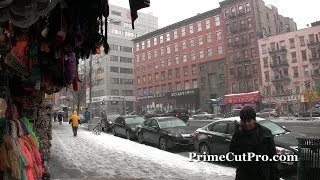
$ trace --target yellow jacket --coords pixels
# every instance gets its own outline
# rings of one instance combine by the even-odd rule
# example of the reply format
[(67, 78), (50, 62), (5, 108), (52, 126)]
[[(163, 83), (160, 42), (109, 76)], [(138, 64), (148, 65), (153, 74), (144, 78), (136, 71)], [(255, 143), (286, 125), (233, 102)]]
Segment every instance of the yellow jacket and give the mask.
[(69, 124), (72, 123), (70, 124), (74, 127), (78, 127), (79, 124), (81, 124), (80, 121), (80, 117), (78, 116), (76, 111), (74, 111), (72, 116), (70, 116), (69, 120)]

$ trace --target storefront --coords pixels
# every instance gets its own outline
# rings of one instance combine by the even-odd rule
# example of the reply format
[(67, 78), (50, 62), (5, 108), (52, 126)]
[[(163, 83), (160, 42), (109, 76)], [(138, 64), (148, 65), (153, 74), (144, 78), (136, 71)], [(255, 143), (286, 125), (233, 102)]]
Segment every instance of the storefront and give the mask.
[(261, 109), (262, 96), (261, 95), (259, 91), (255, 91), (255, 92), (244, 93), (234, 94), (225, 95), (224, 100), (225, 104), (228, 108), (229, 112), (230, 111), (233, 109), (240, 109), (246, 106), (250, 106), (254, 108), (258, 111), (262, 110)]

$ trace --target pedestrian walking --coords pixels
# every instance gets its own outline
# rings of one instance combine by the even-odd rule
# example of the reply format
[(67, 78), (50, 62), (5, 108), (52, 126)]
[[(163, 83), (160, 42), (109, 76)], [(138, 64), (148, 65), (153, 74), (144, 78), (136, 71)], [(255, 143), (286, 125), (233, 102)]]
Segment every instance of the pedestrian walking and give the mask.
[(62, 125), (63, 117), (63, 116), (62, 112), (59, 112), (58, 117), (59, 124)]
[[(235, 155), (239, 155), (246, 154), (250, 152), (260, 155), (267, 155), (270, 159), (276, 154), (276, 150), (274, 141), (273, 136), (270, 130), (257, 123), (256, 122), (256, 112), (252, 107), (246, 106), (240, 112), (240, 126), (237, 127), (233, 136), (230, 144), (229, 151), (234, 153)], [(255, 161), (255, 157), (253, 161), (248, 161), (236, 162), (237, 169), (236, 170), (236, 180), (279, 180), (279, 172), (277, 168), (277, 163), (268, 161), (266, 162), (260, 161)]]
[(56, 122), (57, 116), (57, 112), (55, 111), (53, 112), (54, 122)]
[(91, 116), (89, 111), (87, 107), (84, 114), (85, 122), (89, 122)]
[(69, 124), (71, 124), (74, 136), (77, 136), (77, 132), (79, 124), (81, 124), (80, 119), (81, 118), (77, 115), (77, 111), (74, 111), (73, 114), (69, 119)]

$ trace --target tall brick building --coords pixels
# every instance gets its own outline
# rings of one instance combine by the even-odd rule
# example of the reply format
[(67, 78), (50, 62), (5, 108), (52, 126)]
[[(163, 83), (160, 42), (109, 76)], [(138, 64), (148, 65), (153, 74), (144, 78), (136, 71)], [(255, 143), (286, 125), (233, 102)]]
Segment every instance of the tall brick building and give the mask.
[[(276, 7), (272, 6), (266, 6), (262, 0), (227, 0), (220, 2), (220, 6), (225, 30), (226, 46), (227, 44), (226, 65), (227, 85), (226, 94), (237, 94), (242, 93), (257, 92), (255, 97), (259, 94), (261, 82), (261, 73), (258, 42), (258, 39), (270, 36), (297, 30), (296, 25), (292, 19), (279, 15)], [(232, 95), (225, 99), (226, 103), (231, 105), (230, 108), (240, 108), (245, 105), (249, 104), (253, 106), (260, 103), (262, 98), (242, 98), (241, 95)]]
[(157, 109), (167, 110), (175, 107), (180, 108), (185, 108), (189, 110), (199, 109), (201, 104), (210, 99), (210, 95), (200, 98), (200, 94), (204, 91), (209, 91), (208, 88), (199, 89), (199, 63), (211, 62), (214, 63), (217, 61), (216, 66), (225, 58), (225, 42), (223, 29), (224, 24), (220, 9), (218, 8), (184, 20), (147, 34), (134, 39), (134, 58), (137, 99), (137, 107), (140, 112)]

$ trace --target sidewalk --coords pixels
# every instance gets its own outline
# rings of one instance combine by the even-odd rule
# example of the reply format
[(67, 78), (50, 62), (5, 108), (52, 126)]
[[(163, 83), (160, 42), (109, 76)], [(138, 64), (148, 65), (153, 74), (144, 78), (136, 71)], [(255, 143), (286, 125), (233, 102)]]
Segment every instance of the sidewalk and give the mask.
[(58, 125), (58, 123), (53, 123), (52, 157), (49, 165), (51, 174), (51, 179), (135, 179), (192, 179), (199, 180), (205, 179), (226, 180), (234, 179), (235, 172), (234, 168), (225, 167), (203, 162), (189, 162), (187, 157), (183, 157), (179, 155), (160, 150), (154, 147), (144, 145), (108, 134), (94, 135), (83, 125), (79, 129), (78, 136), (74, 138), (69, 124)]

